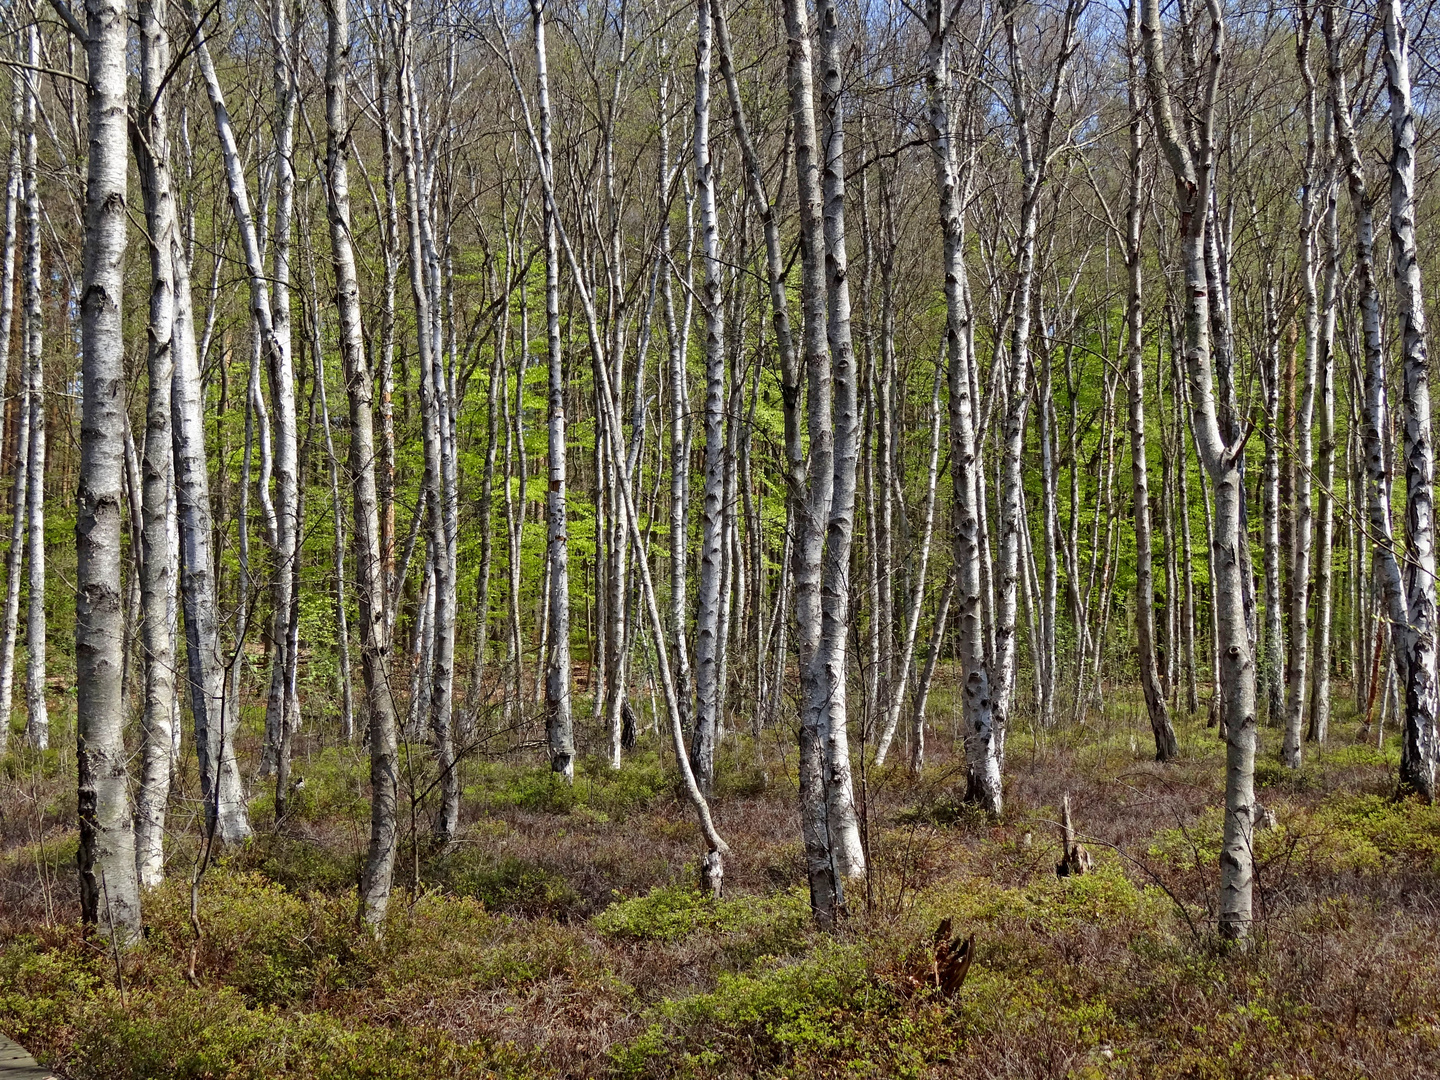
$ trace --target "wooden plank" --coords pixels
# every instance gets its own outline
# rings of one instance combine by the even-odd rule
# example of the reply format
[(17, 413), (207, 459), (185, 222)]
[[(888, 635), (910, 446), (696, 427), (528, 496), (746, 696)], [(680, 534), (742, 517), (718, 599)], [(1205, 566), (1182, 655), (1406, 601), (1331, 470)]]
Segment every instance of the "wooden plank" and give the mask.
[(51, 1070), (39, 1067), (33, 1057), (17, 1044), (0, 1033), (0, 1080), (56, 1080)]

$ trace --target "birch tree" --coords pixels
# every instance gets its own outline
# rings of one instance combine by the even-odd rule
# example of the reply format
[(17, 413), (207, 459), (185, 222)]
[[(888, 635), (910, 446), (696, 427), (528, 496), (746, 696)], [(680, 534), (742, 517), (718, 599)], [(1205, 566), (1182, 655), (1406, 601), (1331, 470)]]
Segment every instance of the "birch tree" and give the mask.
[(1143, 0), (1141, 26), (1146, 78), (1160, 147), (1174, 178), (1185, 292), (1183, 350), (1191, 397), (1193, 431), (1198, 454), (1214, 492), (1214, 537), (1211, 549), (1211, 573), (1220, 656), (1220, 705), (1226, 744), (1225, 814), (1222, 834), (1219, 926), (1222, 936), (1235, 940), (1248, 937), (1253, 914), (1254, 767), (1256, 715), (1255, 662), (1246, 621), (1240, 548), (1246, 541), (1241, 517), (1242, 495), (1238, 461), (1245, 442), (1226, 443), (1221, 435), (1216, 403), (1210, 336), (1212, 299), (1206, 265), (1206, 229), (1214, 181), (1216, 96), (1224, 59), (1225, 23), (1220, 0), (1206, 0), (1209, 27), (1194, 123), (1185, 135), (1174, 119), (1158, 0)]
[(944, 291), (946, 300), (950, 443), (956, 577), (955, 625), (963, 679), (962, 706), (967, 774), (967, 798), (997, 817), (1003, 809), (1001, 760), (1003, 737), (997, 729), (985, 622), (984, 539), (979, 475), (982, 465), (977, 445), (974, 363), (965, 259), (965, 205), (969, 179), (959, 97), (953, 84), (952, 63), (955, 33), (949, 7), (940, 0), (926, 0), (925, 17), (928, 36), (925, 76), (926, 125), (933, 156), (943, 242)]
[(122, 946), (139, 938), (140, 912), (121, 695), (121, 499), (124, 447), (123, 397), (119, 391), (124, 382), (123, 269), (127, 227), (126, 78), (127, 20), (125, 6), (115, 0), (87, 0), (84, 39), (87, 64), (88, 143), (81, 298), (82, 400), (81, 449), (76, 529), (78, 554), (76, 607), (77, 749), (80, 833), (78, 855), (82, 917)]
[[(1156, 761), (1168, 761), (1178, 755), (1178, 745), (1156, 662), (1154, 618), (1155, 607), (1145, 411), (1143, 273), (1142, 239), (1145, 208), (1144, 163), (1144, 124), (1141, 81), (1140, 0), (1130, 0), (1127, 28), (1129, 131), (1129, 193), (1125, 223), (1125, 253), (1128, 286), (1126, 318), (1130, 441), (1136, 551), (1136, 636), (1142, 688), (1155, 742)], [(1167, 590), (1167, 603), (1174, 604), (1174, 590)]]
[(705, 324), (704, 490), (696, 623), (696, 706), (691, 754), (692, 766), (703, 791), (709, 793), (714, 781), (716, 731), (723, 689), (721, 682), (721, 593), (725, 479), (728, 464), (724, 426), (725, 384), (725, 315), (721, 284), (722, 271), (715, 183), (710, 144), (710, 93), (713, 22), (710, 0), (697, 0), (697, 34), (695, 76), (694, 169), (704, 268), (702, 290), (702, 305)]
[(171, 427), (175, 324), (174, 248), (178, 246), (178, 224), (170, 175), (168, 117), (163, 83), (170, 62), (163, 0), (145, 0), (138, 6), (141, 64), (139, 115), (133, 133), (143, 198), (151, 271), (147, 364), (148, 383), (143, 470), (141, 577), (142, 608), (140, 614), (145, 663), (142, 763), (136, 810), (136, 856), (140, 885), (151, 888), (161, 882), (164, 870), (163, 841), (172, 767), (175, 661), (170, 605), (174, 589), (174, 554), (170, 542), (170, 498), (173, 487), (173, 456)]
[(1428, 353), (1424, 300), (1416, 230), (1416, 132), (1409, 73), (1409, 35), (1399, 0), (1385, 0), (1382, 10), (1392, 146), (1389, 172), (1391, 242), (1395, 290), (1398, 303), (1404, 395), (1403, 432), (1407, 527), (1406, 604), (1410, 636), (1400, 774), (1402, 787), (1418, 793), (1426, 802), (1434, 802), (1437, 767), (1436, 727), (1440, 714), (1440, 681), (1437, 677), (1437, 617), (1434, 521), (1434, 454), (1431, 436)]

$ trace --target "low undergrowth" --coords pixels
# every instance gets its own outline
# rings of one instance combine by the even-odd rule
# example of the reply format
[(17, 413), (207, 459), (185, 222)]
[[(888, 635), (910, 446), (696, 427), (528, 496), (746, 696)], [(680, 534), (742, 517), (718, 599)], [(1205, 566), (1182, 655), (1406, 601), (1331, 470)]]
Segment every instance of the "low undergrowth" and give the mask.
[[(964, 774), (945, 752), (917, 779), (898, 767), (864, 775), (871, 878), (851, 884), (849, 917), (831, 934), (811, 924), (791, 776), (781, 756), (762, 769), (746, 748), (716, 798), (716, 821), (733, 848), (720, 900), (697, 891), (697, 832), (660, 754), (642, 753), (618, 773), (586, 760), (572, 789), (535, 765), (471, 762), (464, 774), (466, 823), (455, 843), (437, 852), (418, 828), (403, 837), (392, 909), (378, 937), (357, 925), (355, 886), (363, 844), (364, 758), (333, 746), (306, 758), (304, 793), (278, 828), (262, 823), (251, 843), (223, 854), (200, 883), (198, 941), (189, 916), (194, 847), (176, 839), (167, 883), (145, 897), (145, 939), (119, 960), (74, 923), (73, 837), (64, 820), (63, 778), (38, 761), (6, 758), (0, 892), (0, 1029), (71, 1080), (454, 1077), (939, 1077), (1409, 1078), (1440, 1075), (1440, 810), (1390, 796), (1393, 749), (1337, 744), (1293, 774), (1262, 755), (1258, 790), (1275, 823), (1256, 835), (1258, 922), (1249, 948), (1226, 947), (1212, 935), (1220, 828), (1220, 748), (1199, 726), (1185, 728), (1181, 761), (1155, 766), (1125, 729), (1015, 744), (1004, 820), (978, 818), (956, 796)], [(968, 980), (950, 997), (927, 987), (934, 929), (945, 918), (976, 944)], [(1066, 793), (1097, 869), (1079, 879), (1055, 877), (1057, 806)]]

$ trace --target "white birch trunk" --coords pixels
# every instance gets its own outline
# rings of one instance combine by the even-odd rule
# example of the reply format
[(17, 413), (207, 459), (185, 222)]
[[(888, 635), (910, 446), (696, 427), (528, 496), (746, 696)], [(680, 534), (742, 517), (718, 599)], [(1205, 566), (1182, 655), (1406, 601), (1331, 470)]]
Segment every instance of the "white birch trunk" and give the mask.
[[(1144, 331), (1142, 243), (1144, 206), (1143, 154), (1144, 122), (1140, 80), (1140, 0), (1131, 0), (1127, 25), (1128, 101), (1131, 111), (1129, 138), (1129, 197), (1126, 220), (1125, 253), (1128, 280), (1126, 340), (1128, 367), (1129, 423), (1136, 553), (1136, 634), (1142, 686), (1154, 738), (1156, 761), (1165, 762), (1177, 757), (1178, 745), (1155, 654), (1154, 585), (1144, 397)], [(1172, 611), (1177, 599), (1174, 588), (1167, 589), (1166, 607)], [(1174, 637), (1168, 637), (1173, 658)]]
[[(7, 169), (3, 237), (0, 241), (0, 406), (3, 404), (8, 381), (15, 294), (18, 223), (23, 180), (22, 171), (23, 79), (17, 75), (12, 78), (12, 99), (10, 145)], [(15, 468), (16, 497), (12, 501), (11, 549), (7, 562), (7, 591), (0, 630), (0, 755), (5, 752), (8, 742), (13, 689), (14, 651), (18, 617), (19, 587), (19, 566), (10, 564), (21, 554), (20, 538), (23, 534), (23, 514), (24, 496), (18, 487), (24, 483), (24, 466), (18, 459)], [(22, 37), (16, 34), (17, 54)], [(21, 424), (26, 422), (22, 408)]]
[(705, 352), (706, 388), (704, 414), (705, 445), (700, 566), (697, 595), (695, 671), (696, 699), (691, 765), (703, 793), (710, 794), (714, 778), (714, 755), (720, 706), (722, 549), (725, 538), (724, 490), (727, 460), (724, 424), (725, 374), (725, 321), (714, 171), (710, 154), (710, 87), (713, 19), (709, 0), (697, 0), (697, 30), (695, 84), (694, 162), (696, 202), (698, 206), (703, 262), (702, 306), (705, 323)]
[(140, 909), (128, 781), (128, 759), (123, 740), (121, 564), (121, 493), (123, 485), (124, 427), (122, 387), (124, 383), (123, 266), (127, 235), (126, 8), (117, 0), (86, 0), (87, 34), (88, 146), (83, 269), (80, 308), (83, 394), (76, 536), (78, 550), (76, 620), (78, 812), (80, 827), (78, 861), (82, 917), (121, 947), (139, 939)]
[(539, 168), (549, 196), (545, 202), (542, 227), (545, 257), (548, 375), (548, 431), (549, 477), (547, 501), (547, 563), (549, 570), (549, 607), (550, 647), (546, 658), (545, 697), (546, 730), (552, 770), (573, 783), (575, 748), (572, 710), (569, 611), (569, 556), (566, 496), (566, 409), (560, 321), (558, 220), (553, 196), (554, 168), (550, 95), (543, 0), (531, 0), (530, 6), (536, 57)]
[(165, 819), (171, 778), (176, 692), (172, 612), (174, 553), (171, 548), (170, 510), (173, 487), (172, 410), (175, 322), (174, 248), (179, 244), (178, 225), (170, 173), (168, 119), (163, 82), (170, 61), (163, 0), (142, 0), (138, 7), (141, 54), (140, 100), (134, 140), (143, 196), (151, 272), (148, 341), (148, 387), (142, 481), (141, 630), (145, 667), (141, 778), (136, 800), (136, 858), (140, 886), (150, 888), (163, 881)]
[[(938, 361), (932, 392), (930, 445), (925, 502), (924, 520), (919, 548), (919, 563), (908, 600), (908, 617), (903, 636), (893, 689), (888, 700), (875, 755), (875, 766), (883, 766), (900, 720), (906, 686), (913, 661), (932, 542), (938, 482), (941, 423), (940, 389), (942, 382), (942, 371)], [(917, 707), (916, 712), (922, 719), (915, 738), (923, 740), (923, 709)]]
[[(1296, 416), (1294, 507), (1295, 517), (1292, 545), (1287, 682), (1282, 760), (1293, 769), (1301, 766), (1309, 671), (1307, 639), (1313, 519), (1312, 502), (1312, 477), (1315, 466), (1313, 436), (1317, 372), (1322, 351), (1321, 324), (1328, 316), (1322, 314), (1317, 280), (1320, 248), (1321, 201), (1326, 189), (1319, 163), (1318, 94), (1309, 58), (1313, 19), (1307, 6), (1299, 17), (1297, 60), (1305, 86), (1306, 142), (1299, 236), (1301, 289), (1304, 297), (1303, 330), (1305, 340), (1300, 401)], [(1327, 499), (1329, 482), (1322, 477), (1322, 500)], [(1316, 636), (1329, 633), (1317, 623)], [(1322, 448), (1327, 436), (1322, 417)], [(1329, 424), (1333, 427), (1333, 397)]]
[(1386, 0), (1382, 6), (1392, 143), (1390, 174), (1391, 249), (1400, 326), (1404, 397), (1403, 431), (1406, 490), (1408, 661), (1405, 688), (1405, 719), (1400, 770), (1401, 785), (1433, 803), (1435, 796), (1437, 763), (1436, 730), (1440, 717), (1440, 677), (1437, 673), (1437, 598), (1434, 523), (1434, 471), (1424, 298), (1416, 232), (1416, 129), (1409, 74), (1409, 35), (1399, 0)]
[(1158, 0), (1144, 0), (1141, 30), (1147, 79), (1161, 148), (1174, 176), (1182, 233), (1182, 264), (1185, 277), (1184, 354), (1193, 400), (1193, 427), (1199, 456), (1215, 490), (1215, 522), (1211, 564), (1220, 652), (1221, 713), (1226, 742), (1225, 816), (1222, 833), (1219, 929), (1223, 938), (1244, 939), (1252, 922), (1254, 794), (1253, 784), (1256, 718), (1255, 666), (1244, 602), (1243, 563), (1240, 550), (1246, 543), (1242, 511), (1242, 489), (1238, 462), (1244, 443), (1226, 444), (1220, 433), (1210, 344), (1211, 300), (1205, 262), (1205, 228), (1213, 181), (1213, 130), (1216, 89), (1223, 61), (1224, 25), (1219, 0), (1207, 0), (1210, 33), (1195, 144), (1185, 143), (1172, 116)]
[[(1323, 745), (1327, 735), (1331, 704), (1331, 658), (1335, 610), (1333, 592), (1334, 552), (1336, 432), (1335, 427), (1335, 332), (1340, 250), (1338, 234), (1338, 192), (1333, 172), (1328, 170), (1324, 190), (1325, 261), (1318, 360), (1317, 391), (1319, 401), (1318, 510), (1316, 524), (1315, 621), (1312, 690), (1307, 738)], [(1333, 141), (1326, 139), (1326, 159), (1333, 160)], [(1346, 546), (1350, 558), (1354, 560), (1356, 549), (1353, 537)], [(1346, 517), (1347, 538), (1353, 536), (1353, 519)], [(1350, 668), (1353, 678), (1357, 662), (1352, 652)], [(1351, 624), (1355, 622), (1356, 605), (1351, 605)], [(1356, 641), (1353, 634), (1348, 635), (1352, 649)]]
[[(34, 747), (43, 751), (49, 747), (49, 724), (45, 693), (47, 630), (45, 604), (46, 587), (45, 504), (46, 408), (43, 379), (44, 320), (42, 307), (41, 220), (38, 167), (37, 98), (33, 92), (26, 95), (24, 135), (25, 260), (24, 265), (24, 336), (26, 356), (23, 406), (29, 417), (25, 457), (28, 591), (27, 600), (26, 739)], [(28, 34), (29, 63), (37, 68), (41, 59), (38, 27), (31, 27)]]
[(987, 813), (998, 816), (1003, 808), (1000, 748), (993, 706), (991, 669), (986, 645), (984, 563), (980, 475), (982, 467), (974, 421), (979, 408), (973, 392), (969, 297), (966, 286), (964, 213), (966, 178), (962, 173), (962, 159), (951, 70), (952, 39), (947, 6), (940, 0), (927, 0), (925, 15), (929, 35), (926, 76), (926, 118), (933, 150), (943, 240), (949, 362), (949, 393), (952, 482), (954, 489), (956, 591), (958, 603), (955, 628), (963, 678), (962, 706), (967, 772), (967, 799), (978, 803)]

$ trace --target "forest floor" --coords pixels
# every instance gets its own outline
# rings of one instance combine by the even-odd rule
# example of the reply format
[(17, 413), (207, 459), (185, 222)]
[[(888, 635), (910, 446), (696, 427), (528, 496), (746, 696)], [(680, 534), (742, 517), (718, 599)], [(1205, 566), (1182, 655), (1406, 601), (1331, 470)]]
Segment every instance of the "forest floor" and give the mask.
[[(1257, 836), (1257, 925), (1248, 950), (1225, 949), (1213, 935), (1224, 753), (1212, 730), (1183, 721), (1181, 760), (1162, 767), (1149, 760), (1148, 731), (1133, 704), (1040, 738), (1018, 725), (1010, 734), (1005, 819), (995, 824), (957, 804), (964, 773), (946, 744), (919, 779), (897, 766), (860, 777), (872, 874), (849, 895), (850, 915), (833, 935), (811, 926), (796, 812), (793, 735), (765, 740), (762, 766), (750, 742), (726, 744), (715, 801), (717, 824), (732, 847), (720, 902), (697, 893), (698, 834), (652, 733), (618, 774), (589, 758), (567, 789), (526, 751), (464, 763), (464, 831), (443, 854), (415, 841), (409, 817), (391, 916), (379, 941), (356, 929), (354, 881), (368, 831), (367, 761), (357, 749), (302, 737), (295, 771), (304, 778), (289, 819), (275, 827), (266, 796), (253, 802), (254, 841), (211, 864), (199, 888), (199, 947), (188, 918), (196, 835), (193, 775), (181, 776), (167, 884), (145, 897), (145, 940), (119, 961), (76, 925), (73, 743), (62, 729), (45, 757), (12, 750), (0, 773), (0, 1029), (70, 1080), (276, 1077), (985, 1077), (1408, 1078), (1440, 1076), (1440, 809), (1394, 799), (1397, 747), (1361, 744), (1353, 714), (1337, 716), (1330, 743), (1295, 773), (1277, 763), (1278, 731), (1263, 727), (1257, 783), (1277, 825)], [(933, 936), (943, 918), (976, 944), (967, 981), (951, 996), (933, 988)], [(1091, 876), (1056, 878), (1058, 805), (1068, 792), (1079, 834), (1098, 862)]]

